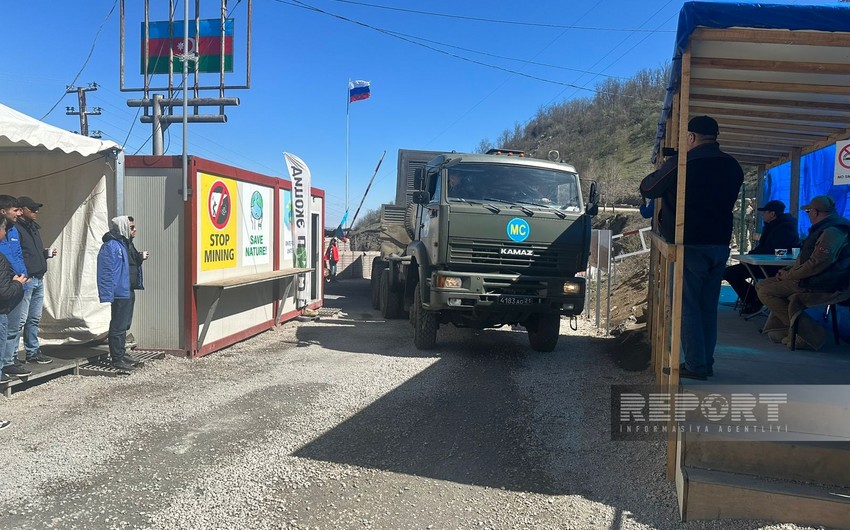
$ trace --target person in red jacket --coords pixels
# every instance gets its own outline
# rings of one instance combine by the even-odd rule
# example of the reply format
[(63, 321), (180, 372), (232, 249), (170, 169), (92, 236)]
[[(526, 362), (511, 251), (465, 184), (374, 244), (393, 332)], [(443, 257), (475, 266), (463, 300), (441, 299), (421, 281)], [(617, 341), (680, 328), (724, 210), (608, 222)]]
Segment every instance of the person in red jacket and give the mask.
[(339, 252), (336, 239), (332, 239), (328, 248), (325, 254), (325, 258), (328, 264), (329, 274), (327, 281), (335, 281), (335, 278), (337, 269), (336, 267), (339, 260)]

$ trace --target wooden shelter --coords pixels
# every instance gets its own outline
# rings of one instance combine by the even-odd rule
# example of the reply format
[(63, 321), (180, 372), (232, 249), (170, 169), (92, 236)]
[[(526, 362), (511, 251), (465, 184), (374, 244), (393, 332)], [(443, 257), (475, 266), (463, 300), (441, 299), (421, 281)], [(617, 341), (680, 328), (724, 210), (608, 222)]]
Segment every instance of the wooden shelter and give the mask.
[[(675, 147), (681, 154), (687, 151), (687, 122), (696, 115), (710, 115), (719, 122), (721, 149), (737, 158), (742, 165), (757, 168), (760, 180), (769, 169), (790, 162), (790, 212), (798, 212), (800, 203), (800, 157), (850, 137), (850, 7), (686, 2), (681, 10), (668, 92), (661, 115), (653, 158), (659, 157), (663, 147)], [(656, 381), (673, 392), (679, 388), (679, 355), (681, 340), (682, 293), (686, 175), (686, 157), (680, 156), (678, 171), (677, 223), (674, 243), (653, 235), (649, 305), (649, 324)], [(685, 464), (686, 437), (672, 428), (668, 437), (667, 478), (676, 481), (682, 519), (733, 517), (777, 518), (779, 498), (758, 494), (735, 501), (736, 511), (724, 511), (717, 506), (720, 497), (698, 499), (699, 492), (721, 490), (692, 487)], [(793, 521), (850, 528), (850, 504), (839, 506), (800, 507)], [(832, 190), (839, 200), (848, 196), (843, 190)], [(839, 455), (846, 460), (850, 452)]]

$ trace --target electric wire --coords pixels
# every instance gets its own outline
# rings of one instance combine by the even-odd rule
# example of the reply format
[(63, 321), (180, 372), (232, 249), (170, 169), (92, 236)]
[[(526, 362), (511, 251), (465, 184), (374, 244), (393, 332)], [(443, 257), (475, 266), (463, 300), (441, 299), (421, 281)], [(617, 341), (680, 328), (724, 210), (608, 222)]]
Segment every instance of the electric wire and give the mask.
[(445, 13), (433, 12), (388, 6), (350, 0), (331, 0), (336, 2), (380, 9), (437, 17), (501, 24), (509, 25), (535, 27), (543, 27), (561, 29), (567, 29), (597, 31), (624, 32), (649, 32), (672, 33), (674, 30), (651, 30), (620, 28), (611, 28), (591, 27), (546, 23), (524, 22), (512, 20), (494, 19), (449, 14)]
[[(90, 60), (93, 54), (99, 36), (104, 26), (111, 16), (118, 4), (118, 0), (115, 0), (110, 10), (99, 27), (95, 35), (87, 57), (72, 81), (68, 86), (73, 86), (77, 81)], [(43, 121), (61, 102), (67, 93), (66, 91), (58, 100), (41, 118)]]
[[(597, 90), (573, 84), (546, 78), (529, 74), (523, 72), (473, 59), (454, 53), (446, 51), (412, 39), (404, 37), (391, 31), (333, 13), (324, 10), (297, 0), (274, 0), (279, 3), (301, 8), (312, 11), (366, 28), (409, 43), (418, 46), (467, 62), (513, 74), (522, 77), (547, 83), (580, 90), (592, 92), (597, 92)], [(626, 97), (633, 97), (637, 99), (643, 99), (633, 96), (623, 96)]]

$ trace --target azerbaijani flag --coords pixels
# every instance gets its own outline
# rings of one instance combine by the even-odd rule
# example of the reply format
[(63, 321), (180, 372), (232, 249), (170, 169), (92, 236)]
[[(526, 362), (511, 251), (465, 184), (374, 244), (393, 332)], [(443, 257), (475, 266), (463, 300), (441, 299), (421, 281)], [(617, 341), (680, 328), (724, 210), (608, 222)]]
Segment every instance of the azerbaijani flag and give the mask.
[(349, 83), (349, 103), (367, 99), (370, 97), (370, 81), (357, 80)]
[[(224, 72), (233, 72), (233, 45), (234, 19), (226, 19), (222, 30), (221, 19), (204, 19), (199, 21), (199, 27), (196, 36), (196, 26), (194, 22), (189, 23), (189, 53), (197, 53), (198, 71), (202, 73), (220, 73), (222, 57), (222, 37), (223, 43)], [(168, 60), (173, 54), (173, 72), (182, 72), (182, 63), (176, 56), (183, 54), (184, 25), (182, 21), (171, 24), (166, 21), (149, 22), (148, 59), (147, 74), (169, 73)], [(145, 33), (144, 22), (141, 22), (141, 57), (140, 72), (145, 73)], [(190, 72), (194, 72), (195, 65), (189, 62)]]

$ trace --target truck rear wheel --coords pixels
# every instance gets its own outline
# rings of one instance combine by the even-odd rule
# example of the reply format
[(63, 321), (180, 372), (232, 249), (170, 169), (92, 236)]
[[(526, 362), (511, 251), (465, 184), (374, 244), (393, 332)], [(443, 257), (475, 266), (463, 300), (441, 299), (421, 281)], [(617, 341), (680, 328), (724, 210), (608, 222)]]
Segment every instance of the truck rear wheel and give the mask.
[(373, 259), (371, 270), (371, 277), (370, 281), (371, 293), (371, 301), (373, 309), (380, 309), (380, 284), (382, 272), (386, 269), (386, 264), (379, 257)]
[(380, 287), (380, 308), (382, 316), (387, 319), (395, 319), (400, 317), (403, 312), (402, 301), (402, 294), (392, 289), (390, 285), (390, 270), (384, 269), (381, 274)]
[(417, 284), (414, 294), (413, 306), (411, 308), (411, 315), (414, 327), (414, 344), (417, 349), (422, 350), (432, 349), (436, 344), (436, 337), (438, 326), (437, 314), (427, 310), (422, 307), (421, 289)]
[(528, 333), (529, 342), (533, 350), (540, 352), (550, 352), (554, 350), (557, 344), (560, 334), (560, 315), (556, 314), (534, 314), (529, 319), (525, 325)]

